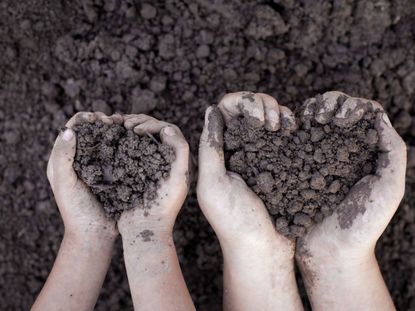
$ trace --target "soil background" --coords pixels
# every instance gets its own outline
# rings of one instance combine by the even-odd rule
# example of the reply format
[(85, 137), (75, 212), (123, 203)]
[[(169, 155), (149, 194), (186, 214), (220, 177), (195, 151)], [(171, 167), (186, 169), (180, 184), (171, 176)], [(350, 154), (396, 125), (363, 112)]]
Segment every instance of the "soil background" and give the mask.
[[(147, 112), (180, 126), (189, 142), (196, 158), (205, 107), (217, 103), (223, 93), (242, 90), (270, 93), (282, 104), (295, 108), (305, 99), (328, 90), (340, 90), (350, 95), (376, 99), (384, 105), (393, 123), (410, 147), (406, 197), (378, 244), (377, 253), (384, 276), (399, 310), (415, 310), (415, 148), (415, 2), (411, 0), (335, 1), (312, 0), (239, 1), (235, 0), (159, 1), (109, 0), (28, 0), (24, 1), (2, 0), (0, 6), (0, 310), (28, 310), (42, 286), (51, 268), (63, 234), (63, 226), (46, 178), (46, 163), (58, 130), (75, 112), (85, 110), (100, 110), (106, 113), (119, 112)], [(185, 278), (199, 310), (220, 310), (222, 285), (221, 270), (222, 259), (218, 242), (198, 207), (193, 189), (176, 224), (175, 239)], [(112, 262), (96, 310), (133, 310), (122, 256), (121, 242), (117, 242)]]

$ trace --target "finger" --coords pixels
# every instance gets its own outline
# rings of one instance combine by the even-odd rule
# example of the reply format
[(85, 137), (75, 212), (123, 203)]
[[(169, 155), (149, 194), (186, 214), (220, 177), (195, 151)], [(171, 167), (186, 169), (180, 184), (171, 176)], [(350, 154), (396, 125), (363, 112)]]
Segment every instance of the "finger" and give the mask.
[(226, 124), (229, 124), (230, 120), (242, 115), (246, 118), (248, 122), (252, 127), (257, 128), (264, 126), (265, 122), (265, 118), (264, 107), (261, 99), (258, 94), (253, 93), (249, 92), (239, 92), (225, 95), (222, 99), (219, 104), (219, 108), (223, 115)]
[(262, 99), (263, 107), (264, 107), (265, 119), (265, 128), (270, 131), (277, 131), (280, 127), (280, 115), (279, 106), (277, 100), (270, 96), (266, 94), (260, 93), (256, 94)]
[(340, 107), (333, 119), (334, 124), (340, 127), (349, 127), (361, 120), (364, 115), (370, 108), (369, 101), (365, 99), (360, 98), (348, 97)]
[(97, 120), (99, 120), (106, 124), (111, 125), (114, 123), (112, 119), (108, 116), (101, 112), (94, 112), (95, 116), (96, 114)]
[(335, 91), (330, 91), (332, 92), (327, 92), (322, 95), (320, 101), (317, 100), (315, 115), (315, 119), (318, 123), (323, 124), (328, 124), (332, 119), (340, 103), (346, 100), (348, 97), (347, 95), (341, 92)]
[(280, 105), (279, 108), (280, 109), (281, 129), (286, 130), (284, 131), (292, 132), (296, 130), (297, 128), (297, 124), (294, 113), (288, 108), (284, 106)]
[(63, 131), (58, 135), (51, 153), (48, 166), (50, 171), (49, 174), (51, 184), (53, 185), (52, 188), (55, 189), (62, 187), (71, 187), (75, 184), (77, 180), (77, 176), (73, 168), (73, 164), (76, 151), (76, 137), (74, 131), (68, 128), (64, 131)]
[[(379, 136), (378, 146), (381, 151), (378, 156), (378, 161), (376, 175), (380, 177), (378, 185), (380, 192), (384, 191), (388, 193), (387, 199), (384, 200), (387, 206), (386, 209), (390, 211), (390, 206), (395, 206), (397, 207), (404, 194), (405, 186), (405, 180), (407, 157), (406, 146), (403, 140), (393, 127), (385, 112), (381, 112), (377, 114), (375, 126)], [(391, 218), (396, 209), (395, 207), (391, 212), (390, 216)]]
[(214, 180), (220, 176), (224, 176), (226, 172), (224, 160), (223, 143), (223, 127), (224, 127), (222, 114), (216, 106), (211, 106), (206, 109), (204, 128), (200, 139), (199, 150), (199, 182), (204, 181)]
[(170, 125), (169, 123), (161, 121), (155, 119), (151, 119), (143, 123), (138, 125), (133, 128), (133, 130), (136, 134), (140, 135), (144, 135), (148, 133), (153, 134), (158, 134), (165, 127)]
[(138, 125), (155, 118), (153, 118), (147, 115), (141, 114), (137, 114), (139, 115), (130, 115), (124, 116), (124, 127), (128, 129), (131, 129)]
[(118, 124), (120, 125), (124, 123), (124, 120), (122, 115), (118, 113), (116, 113), (109, 116), (113, 121), (114, 124)]
[(307, 122), (314, 118), (316, 107), (316, 102), (317, 104), (316, 98), (308, 98), (304, 103), (302, 110), (301, 118), (302, 122)]
[(66, 123), (66, 127), (69, 128), (73, 128), (76, 124), (80, 124), (88, 122), (88, 123), (92, 123), (96, 121), (97, 117), (94, 113), (90, 112), (78, 112)]
[(160, 132), (161, 142), (172, 147), (175, 153), (175, 159), (171, 165), (170, 177), (168, 182), (172, 185), (177, 185), (182, 183), (186, 183), (186, 188), (188, 183), (189, 173), (189, 169), (190, 157), (189, 146), (185, 138), (178, 127), (169, 124), (165, 122), (159, 122), (165, 125)]

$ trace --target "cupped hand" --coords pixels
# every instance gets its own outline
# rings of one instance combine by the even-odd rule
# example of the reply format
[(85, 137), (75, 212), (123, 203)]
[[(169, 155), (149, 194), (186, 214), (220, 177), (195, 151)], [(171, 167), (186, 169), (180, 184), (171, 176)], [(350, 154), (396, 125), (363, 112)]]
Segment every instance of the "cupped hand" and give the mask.
[(76, 151), (76, 135), (72, 128), (77, 124), (99, 120), (109, 124), (116, 122), (120, 122), (122, 119), (120, 115), (106, 116), (102, 113), (80, 112), (75, 115), (67, 122), (65, 130), (61, 131), (56, 140), (49, 159), (47, 167), (47, 176), (56, 200), (65, 228), (65, 234), (69, 234), (78, 236), (85, 238), (92, 235), (99, 238), (114, 239), (118, 234), (115, 221), (108, 218), (104, 214), (102, 206), (84, 182), (79, 179), (73, 168), (73, 164)]
[(379, 154), (375, 174), (366, 176), (356, 183), (345, 198), (332, 215), (324, 219), (322, 223), (316, 225), (302, 238), (298, 242), (296, 255), (300, 262), (309, 260), (310, 255), (320, 258), (334, 258), (346, 261), (358, 261), (369, 256), (373, 256), (375, 244), (394, 214), (404, 194), (405, 186), (406, 156), (406, 147), (404, 142), (394, 129), (382, 107), (379, 103), (361, 98), (350, 97), (340, 92), (326, 92), (320, 104), (315, 101), (307, 102), (302, 119), (307, 120), (313, 119), (319, 123), (324, 124), (333, 121), (338, 127), (350, 127), (361, 119), (366, 112), (371, 111), (376, 114), (375, 127), (379, 137), (378, 144)]
[(244, 247), (256, 246), (265, 247), (270, 245), (277, 246), (281, 257), (294, 258), (294, 242), (281, 235), (277, 232), (264, 204), (260, 198), (252, 191), (238, 174), (226, 170), (224, 161), (223, 140), (224, 125), (240, 115), (244, 116), (253, 127), (265, 127), (268, 131), (292, 130), (297, 126), (292, 112), (287, 108), (278, 104), (274, 98), (265, 94), (256, 94), (248, 92), (240, 92), (226, 95), (220, 102), (218, 107), (212, 106), (207, 109), (205, 117), (205, 123), (199, 147), (199, 171), (197, 191), (198, 201), (203, 212), (219, 238), (222, 247), (240, 245)]
[(132, 129), (136, 134), (141, 136), (159, 134), (161, 139), (161, 142), (172, 147), (175, 154), (175, 159), (172, 163), (169, 177), (160, 184), (155, 200), (146, 200), (144, 195), (144, 205), (135, 207), (134, 209), (123, 212), (118, 222), (118, 227), (122, 236), (127, 235), (141, 235), (151, 231), (152, 235), (155, 231), (168, 237), (171, 236), (175, 220), (180, 210), (188, 192), (190, 174), (189, 145), (178, 127), (174, 125), (143, 114), (138, 115), (124, 115), (124, 126), (128, 129)]

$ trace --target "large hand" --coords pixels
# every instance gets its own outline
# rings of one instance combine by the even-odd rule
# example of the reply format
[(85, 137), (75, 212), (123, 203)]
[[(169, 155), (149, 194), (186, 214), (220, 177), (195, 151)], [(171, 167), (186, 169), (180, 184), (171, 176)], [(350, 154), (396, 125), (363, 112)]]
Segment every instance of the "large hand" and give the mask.
[(60, 133), (55, 142), (47, 167), (47, 175), (52, 189), (61, 215), (64, 223), (66, 233), (82, 236), (94, 235), (114, 239), (118, 234), (115, 222), (106, 217), (100, 204), (85, 183), (78, 178), (73, 168), (73, 164), (76, 151), (76, 136), (72, 128), (75, 125), (84, 122), (93, 122), (98, 119), (108, 123), (119, 122), (121, 116), (117, 115), (107, 117), (101, 113), (95, 113), (79, 112), (66, 123), (66, 129)]
[(285, 107), (279, 106), (275, 99), (267, 95), (243, 92), (226, 95), (220, 102), (219, 108), (209, 107), (206, 112), (204, 129), (201, 138), (199, 150), (199, 173), (197, 191), (198, 199), (201, 209), (218, 236), (224, 255), (224, 309), (229, 310), (266, 310), (280, 308), (288, 310), (301, 309), (301, 303), (298, 297), (293, 270), (294, 242), (277, 233), (263, 202), (246, 184), (240, 176), (226, 170), (224, 161), (223, 142), (223, 132), (224, 124), (223, 119), (227, 122), (241, 114), (245, 116), (253, 126), (260, 127), (264, 126), (271, 131), (276, 131), (283, 127), (290, 129), (295, 128), (295, 120), (291, 112)]
[[(362, 301), (372, 303), (378, 295), (389, 298), (385, 301), (377, 301), (377, 306), (360, 304), (359, 308), (369, 310), (377, 308), (388, 309), (392, 304), (388, 294), (383, 291), (370, 290), (374, 286), (378, 289), (385, 289), (379, 273), (374, 273), (366, 278), (368, 283), (364, 290), (357, 290), (357, 295), (349, 295), (341, 291), (339, 287), (343, 283), (348, 287), (346, 293), (353, 293), (353, 282), (342, 281), (341, 276), (349, 278), (357, 276), (358, 280), (362, 281), (367, 270), (378, 270), (374, 253), (375, 244), (395, 212), (403, 196), (405, 187), (406, 153), (405, 143), (395, 131), (380, 104), (369, 100), (350, 97), (340, 92), (328, 92), (323, 95), (322, 107), (317, 107), (315, 102), (308, 102), (303, 117), (308, 120), (313, 118), (318, 122), (324, 124), (332, 120), (337, 126), (346, 127), (353, 125), (368, 111), (377, 111), (375, 124), (379, 139), (378, 146), (380, 150), (376, 173), (365, 177), (354, 186), (344, 200), (336, 209), (333, 215), (324, 219), (322, 223), (318, 224), (304, 237), (298, 241), (296, 256), (298, 260), (309, 291), (316, 293), (320, 291), (328, 293), (326, 298), (324, 294), (314, 300), (314, 308), (338, 308), (342, 304), (350, 309), (354, 309), (350, 303), (337, 298), (338, 305), (330, 304), (336, 300), (336, 294), (343, 294), (343, 298), (348, 296), (356, 305)], [(332, 276), (328, 275), (331, 270)]]

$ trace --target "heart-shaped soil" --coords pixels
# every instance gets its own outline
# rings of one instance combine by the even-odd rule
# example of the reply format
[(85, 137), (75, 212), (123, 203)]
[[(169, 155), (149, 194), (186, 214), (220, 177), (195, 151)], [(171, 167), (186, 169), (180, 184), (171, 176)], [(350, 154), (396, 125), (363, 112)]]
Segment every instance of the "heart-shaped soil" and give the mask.
[(305, 123), (300, 123), (298, 129), (292, 133), (281, 130), (274, 132), (267, 131), (265, 128), (253, 129), (244, 118), (234, 119), (227, 126), (224, 135), (226, 165), (228, 169), (241, 175), (246, 182), (263, 201), (271, 216), (274, 220), (278, 231), (288, 237), (299, 237), (304, 235), (308, 227), (315, 223), (321, 222), (325, 216), (329, 216), (345, 197), (351, 187), (364, 176), (375, 172), (377, 159), (377, 147), (378, 135), (374, 129), (375, 119), (375, 112), (367, 112), (361, 120), (351, 127), (343, 128), (336, 126), (333, 122), (323, 125), (313, 121)]
[(156, 199), (159, 182), (169, 176), (171, 164), (175, 158), (173, 148), (161, 143), (154, 136), (140, 136), (118, 124), (111, 125), (105, 124), (101, 121), (93, 123), (85, 123), (77, 125), (72, 129), (77, 133), (77, 149), (74, 164), (74, 168), (79, 178), (85, 182), (103, 205), (105, 211), (108, 216), (117, 219), (124, 210), (128, 210), (138, 206), (143, 206), (144, 198), (150, 201)]

